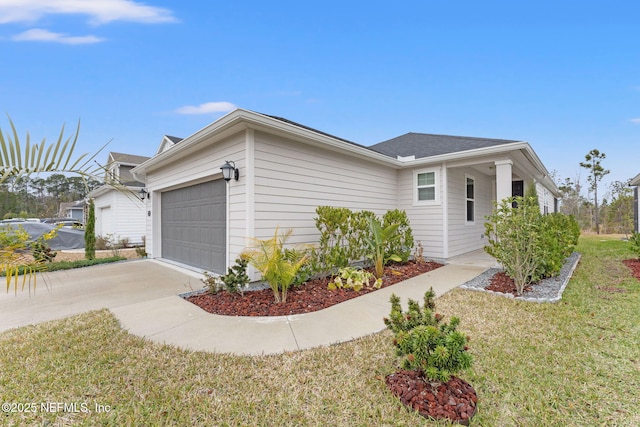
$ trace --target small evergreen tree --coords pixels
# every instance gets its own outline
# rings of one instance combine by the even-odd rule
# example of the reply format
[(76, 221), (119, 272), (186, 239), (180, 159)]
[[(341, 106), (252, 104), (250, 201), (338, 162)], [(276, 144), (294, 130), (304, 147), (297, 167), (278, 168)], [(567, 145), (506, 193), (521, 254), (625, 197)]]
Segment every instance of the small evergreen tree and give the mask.
[(95, 209), (94, 202), (91, 198), (89, 205), (87, 223), (85, 227), (85, 257), (87, 260), (91, 260), (95, 259), (95, 245), (96, 241), (95, 232)]

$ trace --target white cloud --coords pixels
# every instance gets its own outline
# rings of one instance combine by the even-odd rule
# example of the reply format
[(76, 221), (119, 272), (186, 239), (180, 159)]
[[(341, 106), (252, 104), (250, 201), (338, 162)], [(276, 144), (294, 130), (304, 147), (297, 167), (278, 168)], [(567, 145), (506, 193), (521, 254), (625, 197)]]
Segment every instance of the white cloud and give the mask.
[(15, 41), (35, 41), (52, 42), (66, 44), (89, 44), (101, 42), (105, 40), (92, 35), (84, 36), (69, 36), (65, 34), (52, 32), (42, 29), (32, 29), (11, 37)]
[(35, 22), (45, 16), (58, 14), (65, 15), (88, 15), (92, 24), (103, 24), (115, 21), (128, 21), (144, 23), (160, 23), (177, 21), (171, 10), (147, 5), (130, 0), (1, 0), (0, 5), (0, 24), (15, 22)]
[(634, 118), (629, 120), (631, 121), (629, 122), (636, 124), (640, 124), (640, 118)]
[(205, 114), (223, 112), (228, 112), (238, 107), (233, 104), (228, 102), (220, 101), (222, 102), (209, 102), (201, 104), (197, 106), (184, 106), (177, 109), (174, 111), (179, 114), (194, 115)]

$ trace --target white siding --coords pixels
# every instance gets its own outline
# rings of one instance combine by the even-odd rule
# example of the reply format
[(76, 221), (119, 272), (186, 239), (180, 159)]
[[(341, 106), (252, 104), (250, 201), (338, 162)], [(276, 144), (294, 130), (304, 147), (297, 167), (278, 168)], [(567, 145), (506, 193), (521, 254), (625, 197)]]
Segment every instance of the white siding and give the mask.
[(128, 195), (114, 189), (106, 192), (95, 198), (94, 202), (95, 208), (95, 224), (96, 236), (106, 237), (110, 233), (115, 241), (126, 238), (132, 244), (142, 244), (142, 235), (145, 235), (146, 227), (146, 215), (143, 203), (133, 194)]
[[(484, 232), (484, 225), (487, 215), (491, 214), (494, 182), (492, 177), (484, 175), (473, 169), (463, 168), (450, 168), (447, 173), (449, 194), (448, 201), (448, 226), (449, 236), (448, 257), (452, 257), (482, 248), (486, 244), (486, 240), (483, 236)], [(466, 219), (466, 176), (474, 179), (475, 195), (475, 202), (474, 223), (469, 223)]]
[(229, 227), (228, 243), (229, 247), (229, 256), (226, 264), (231, 264), (246, 245), (245, 232), (245, 185), (246, 181), (245, 142), (245, 132), (243, 131), (214, 144), (210, 144), (194, 154), (175, 161), (168, 166), (151, 171), (147, 173), (147, 188), (152, 192), (151, 207), (151, 217), (147, 216), (147, 252), (154, 257), (162, 257), (161, 250), (160, 205), (162, 192), (214, 179), (222, 179), (220, 167), (228, 160), (233, 161), (241, 173), (238, 181), (232, 180), (227, 184), (228, 194), (227, 215)]
[(353, 210), (370, 210), (380, 215), (388, 210), (396, 208), (397, 171), (390, 167), (386, 167), (353, 157), (301, 143), (280, 138), (260, 132), (255, 132), (255, 233), (258, 238), (271, 237), (276, 227), (296, 229), (291, 238), (291, 243), (317, 243), (318, 233), (314, 221), (316, 207), (325, 205), (349, 208)]
[(424, 250), (423, 255), (428, 258), (442, 259), (444, 250), (443, 237), (444, 233), (442, 203), (444, 196), (443, 191), (442, 168), (439, 166), (428, 169), (435, 169), (440, 176), (437, 178), (438, 188), (435, 190), (439, 193), (437, 198), (440, 202), (429, 205), (418, 205), (414, 203), (414, 176), (417, 171), (425, 168), (415, 169), (408, 169), (399, 171), (398, 189), (396, 190), (398, 195), (398, 209), (406, 211), (411, 225), (414, 237), (415, 243), (421, 242)]
[(538, 197), (541, 213), (553, 213), (554, 205), (554, 200), (553, 193), (550, 191), (540, 183), (536, 183), (536, 189)]

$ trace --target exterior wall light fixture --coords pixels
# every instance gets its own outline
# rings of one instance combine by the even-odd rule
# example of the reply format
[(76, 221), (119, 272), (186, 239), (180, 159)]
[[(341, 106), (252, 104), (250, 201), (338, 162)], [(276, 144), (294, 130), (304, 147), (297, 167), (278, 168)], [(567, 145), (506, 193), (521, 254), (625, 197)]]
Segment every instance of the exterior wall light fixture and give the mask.
[(229, 182), (232, 178), (233, 177), (237, 182), (239, 178), (239, 170), (235, 167), (235, 163), (232, 161), (225, 161), (225, 163), (220, 169), (222, 170), (224, 181)]

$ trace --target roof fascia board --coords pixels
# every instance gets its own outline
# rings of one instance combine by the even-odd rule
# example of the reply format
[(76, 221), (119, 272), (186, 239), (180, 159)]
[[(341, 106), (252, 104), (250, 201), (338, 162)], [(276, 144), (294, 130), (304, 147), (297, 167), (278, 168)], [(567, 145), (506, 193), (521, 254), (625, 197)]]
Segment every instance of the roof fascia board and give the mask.
[(432, 164), (439, 164), (443, 162), (453, 162), (459, 160), (463, 160), (471, 158), (481, 158), (494, 155), (503, 154), (517, 150), (528, 148), (531, 149), (528, 143), (524, 142), (516, 142), (502, 145), (481, 148), (450, 153), (434, 156), (421, 158), (405, 162), (402, 163), (404, 167), (411, 167), (422, 166)]
[(629, 185), (632, 186), (640, 186), (640, 174), (637, 175), (629, 181)]

